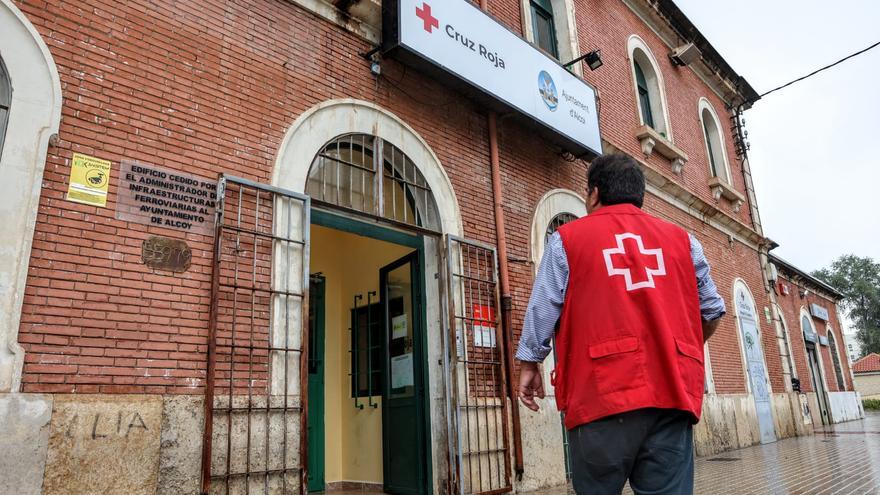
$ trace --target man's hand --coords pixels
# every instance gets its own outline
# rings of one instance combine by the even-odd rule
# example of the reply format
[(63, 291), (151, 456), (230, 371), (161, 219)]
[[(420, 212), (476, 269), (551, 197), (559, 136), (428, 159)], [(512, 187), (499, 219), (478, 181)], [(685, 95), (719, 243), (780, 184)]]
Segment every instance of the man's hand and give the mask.
[(702, 320), (702, 327), (704, 342), (708, 341), (715, 332), (720, 324), (721, 318), (709, 321)]
[(520, 373), (519, 394), (520, 399), (525, 406), (533, 411), (539, 411), (539, 405), (535, 402), (535, 397), (543, 399), (545, 395), (542, 378), (541, 368), (538, 363), (533, 362), (521, 361)]

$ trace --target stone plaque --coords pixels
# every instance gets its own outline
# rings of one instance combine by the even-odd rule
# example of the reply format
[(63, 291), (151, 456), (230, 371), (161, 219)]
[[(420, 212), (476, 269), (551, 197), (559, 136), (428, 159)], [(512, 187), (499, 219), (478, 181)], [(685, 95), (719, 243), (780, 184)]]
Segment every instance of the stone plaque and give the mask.
[(168, 228), (207, 235), (213, 234), (214, 215), (216, 200), (216, 182), (193, 175), (177, 171), (127, 160), (123, 160), (121, 164), (116, 215), (117, 219), (159, 227)]
[(51, 422), (47, 458), (43, 486), (43, 495), (111, 494), (155, 494), (157, 485), (163, 400), (159, 395), (96, 395), (74, 394), (55, 396)]
[(153, 269), (170, 271), (175, 272), (185, 272), (191, 265), (192, 254), (191, 250), (185, 241), (181, 240), (157, 236), (151, 236), (142, 243), (142, 262)]

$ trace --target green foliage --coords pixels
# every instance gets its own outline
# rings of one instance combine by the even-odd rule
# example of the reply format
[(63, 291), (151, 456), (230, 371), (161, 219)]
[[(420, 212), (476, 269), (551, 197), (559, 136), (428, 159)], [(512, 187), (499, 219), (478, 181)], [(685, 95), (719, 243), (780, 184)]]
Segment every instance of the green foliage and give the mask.
[(865, 399), (861, 402), (863, 402), (863, 406), (865, 410), (880, 410), (880, 399)]
[(880, 352), (880, 264), (869, 257), (860, 257), (853, 255), (843, 255), (833, 262), (830, 267), (815, 271), (812, 275), (834, 287), (845, 296), (840, 305), (857, 327), (856, 337), (860, 344), (863, 356), (873, 352)]

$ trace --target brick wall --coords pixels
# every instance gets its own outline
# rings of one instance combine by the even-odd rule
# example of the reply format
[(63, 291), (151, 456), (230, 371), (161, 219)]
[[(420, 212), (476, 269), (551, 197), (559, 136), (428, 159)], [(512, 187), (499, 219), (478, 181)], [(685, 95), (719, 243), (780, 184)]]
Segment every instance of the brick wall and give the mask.
[[(811, 290), (803, 299), (799, 294), (800, 288), (804, 286), (795, 282), (791, 278), (780, 274), (779, 283), (776, 288), (777, 292), (777, 301), (782, 311), (784, 320), (788, 329), (794, 359), (801, 385), (803, 391), (814, 391), (810, 378), (802, 327), (801, 323), (802, 317), (801, 309), (805, 310), (817, 333), (822, 336), (828, 336), (828, 327), (832, 327), (840, 358), (841, 369), (845, 384), (845, 390), (854, 390), (853, 386), (849, 363), (838, 317), (836, 305), (834, 301)], [(816, 345), (820, 349), (823, 371), (829, 391), (840, 391), (837, 381), (831, 354), (830, 346)], [(818, 304), (828, 310), (830, 319), (827, 323), (809, 314), (809, 308), (812, 303)], [(783, 284), (788, 287), (788, 294), (783, 294), (779, 284)]]
[[(372, 48), (367, 42), (286, 1), (129, 2), (36, 0), (16, 2), (41, 33), (58, 65), (64, 100), (59, 144), (49, 148), (19, 338), (27, 353), (22, 387), (25, 392), (202, 393), (210, 296), (211, 238), (126, 223), (115, 219), (116, 179), (112, 180), (106, 209), (64, 201), (72, 153), (82, 152), (112, 161), (116, 178), (120, 159), (131, 159), (213, 178), (222, 170), (268, 184), (284, 132), (301, 113), (323, 100), (350, 97), (376, 102), (412, 126), (435, 151), (451, 179), (461, 208), (466, 236), (494, 243), (489, 158), (485, 110), (446, 86), (388, 59), (383, 64), (384, 77), (377, 82), (359, 54)], [(604, 0), (576, 1), (581, 49), (602, 48), (604, 67), (585, 76), (602, 94), (601, 123), (605, 138), (619, 148), (638, 156), (637, 113), (626, 49), (627, 36), (636, 32), (651, 46), (663, 72), (674, 142), (691, 156), (683, 176), (672, 176), (667, 160), (652, 155), (647, 163), (709, 202), (708, 167), (697, 111), (698, 98), (706, 96), (724, 120), (724, 105), (689, 68), (673, 68), (660, 39), (620, 2)], [(531, 286), (530, 225), (537, 201), (551, 188), (585, 189), (584, 164), (564, 161), (555, 149), (510, 118), (501, 118), (499, 138), (510, 254), (515, 329), (519, 328)], [(713, 265), (716, 281), (731, 309), (733, 278), (743, 277), (755, 296), (759, 315), (765, 302), (756, 252), (654, 197), (647, 199), (648, 210), (682, 225), (700, 238)], [(741, 355), (733, 319), (728, 316), (710, 345), (717, 392), (744, 392)], [(184, 274), (155, 273), (140, 263), (140, 243), (151, 234), (185, 238), (193, 250), (193, 267)], [(490, 11), (519, 33), (519, 0), (494, 0)], [(762, 322), (768, 366), (777, 391), (779, 363), (772, 334)], [(730, 161), (734, 185), (743, 192), (740, 164)], [(719, 208), (748, 224), (748, 207), (735, 215), (724, 199)], [(729, 157), (734, 157), (730, 136), (725, 135)]]

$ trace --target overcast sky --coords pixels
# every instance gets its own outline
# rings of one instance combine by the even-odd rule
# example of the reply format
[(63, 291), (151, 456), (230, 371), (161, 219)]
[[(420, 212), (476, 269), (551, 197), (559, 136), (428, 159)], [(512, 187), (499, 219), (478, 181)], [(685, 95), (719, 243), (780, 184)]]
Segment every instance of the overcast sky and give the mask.
[[(766, 97), (745, 113), (751, 148), (749, 155), (765, 234), (781, 245), (773, 252), (808, 272), (829, 265), (837, 256), (848, 253), (880, 259), (880, 188), (880, 46), (822, 73)], [(675, 0), (678, 5), (729, 64), (753, 86), (759, 94), (880, 41), (880, 2), (873, 0), (839, 0), (833, 3), (815, 0), (741, 0), (737, 1)]]

